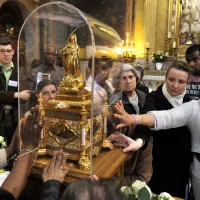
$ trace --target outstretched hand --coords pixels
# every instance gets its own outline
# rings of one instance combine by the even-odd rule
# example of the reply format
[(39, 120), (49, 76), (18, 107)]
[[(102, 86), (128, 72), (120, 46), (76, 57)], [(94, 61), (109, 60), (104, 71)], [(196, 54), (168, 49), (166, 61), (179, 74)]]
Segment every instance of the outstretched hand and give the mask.
[(40, 107), (36, 106), (35, 107), (31, 109), (30, 114), (26, 116), (26, 117), (22, 119), (21, 128), (20, 132), (22, 144), (22, 148), (25, 149), (32, 149), (36, 148), (39, 144), (41, 137), (41, 131), (44, 125), (44, 119), (42, 120), (40, 120), (40, 113), (39, 108)]
[(116, 112), (114, 115), (114, 117), (118, 118), (121, 122), (121, 123), (116, 126), (116, 129), (123, 128), (121, 127), (129, 126), (134, 124), (134, 120), (132, 116), (130, 115), (125, 111), (121, 100), (117, 102), (114, 106), (114, 108)]
[(144, 142), (140, 139), (134, 140), (129, 137), (128, 137), (123, 134), (119, 133), (114, 133), (116, 134), (111, 134), (107, 139), (111, 142), (116, 146), (120, 146), (125, 147), (123, 150), (123, 152), (138, 151), (136, 150), (140, 149), (143, 143)]
[(54, 153), (54, 155), (49, 165), (48, 165), (44, 168), (42, 176), (43, 182), (45, 182), (49, 180), (57, 180), (61, 182), (63, 182), (66, 175), (67, 174), (68, 174), (73, 165), (74, 164), (70, 164), (67, 168), (66, 166), (65, 168), (66, 162), (67, 157), (66, 156), (63, 152), (63, 150), (61, 150), (59, 151)]

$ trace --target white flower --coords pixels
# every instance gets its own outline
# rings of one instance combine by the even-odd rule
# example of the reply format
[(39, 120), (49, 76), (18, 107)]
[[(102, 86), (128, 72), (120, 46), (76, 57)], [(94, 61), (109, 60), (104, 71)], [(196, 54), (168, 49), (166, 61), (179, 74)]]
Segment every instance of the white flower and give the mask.
[(158, 200), (174, 200), (176, 199), (172, 198), (170, 194), (166, 192), (164, 192), (160, 193), (160, 195), (158, 196)]
[(3, 148), (6, 147), (6, 142), (4, 142), (6, 141), (2, 142), (2, 144), (1, 144)]
[(125, 192), (125, 190), (127, 187), (128, 186), (123, 186), (120, 188), (121, 192)]
[(56, 108), (61, 108), (59, 109), (67, 108), (67, 105), (63, 102), (58, 103), (55, 107)]
[(0, 136), (0, 143), (4, 142), (4, 137)]

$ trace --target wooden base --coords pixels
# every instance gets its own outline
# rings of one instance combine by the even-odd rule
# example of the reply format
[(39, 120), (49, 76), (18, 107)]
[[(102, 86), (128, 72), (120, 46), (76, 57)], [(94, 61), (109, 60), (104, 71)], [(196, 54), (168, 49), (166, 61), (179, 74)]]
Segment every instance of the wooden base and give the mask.
[[(111, 178), (117, 174), (119, 176), (123, 176), (124, 167), (124, 163), (127, 159), (127, 154), (123, 153), (123, 149), (121, 148), (116, 148), (116, 147), (112, 150), (105, 149), (101, 150), (101, 151), (97, 157), (93, 157), (93, 174), (96, 174), (98, 178), (99, 177)], [(80, 179), (87, 178), (91, 175), (89, 170), (83, 171), (85, 170), (80, 170), (77, 162), (68, 160), (66, 166), (70, 164), (68, 163), (73, 163), (73, 167), (69, 173), (65, 178), (64, 183), (71, 183), (76, 181)], [(34, 166), (31, 171), (31, 176), (37, 177), (37, 178), (41, 179), (43, 168), (50, 163), (52, 157), (50, 156), (44, 155), (46, 156), (39, 156)]]

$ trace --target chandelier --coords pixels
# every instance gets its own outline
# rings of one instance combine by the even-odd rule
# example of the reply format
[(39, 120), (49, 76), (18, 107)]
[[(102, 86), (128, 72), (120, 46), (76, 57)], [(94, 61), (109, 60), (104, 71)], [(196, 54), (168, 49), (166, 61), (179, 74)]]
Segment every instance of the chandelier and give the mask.
[(136, 58), (134, 45), (133, 41), (129, 39), (129, 33), (127, 33), (125, 42), (123, 39), (121, 43), (120, 42), (120, 47), (115, 49), (117, 50), (116, 51), (118, 52), (120, 59), (124, 60), (122, 61), (126, 63), (129, 62), (134, 62)]

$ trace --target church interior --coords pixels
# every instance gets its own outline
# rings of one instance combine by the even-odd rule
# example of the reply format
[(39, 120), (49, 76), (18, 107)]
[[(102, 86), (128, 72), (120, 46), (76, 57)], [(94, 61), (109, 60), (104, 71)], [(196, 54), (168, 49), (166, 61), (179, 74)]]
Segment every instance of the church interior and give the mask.
[[(195, 161), (199, 163), (198, 137), (190, 122), (198, 106), (191, 100), (199, 101), (200, 75), (200, 0), (83, 0), (0, 0), (0, 132), (5, 128), (0, 135), (4, 137), (7, 144), (0, 149), (0, 156), (3, 160), (1, 149), (7, 149), (15, 143), (15, 139), (8, 140), (7, 135), (10, 129), (6, 129), (12, 118), (6, 118), (13, 113), (17, 131), (13, 131), (12, 135), (14, 139), (16, 132), (21, 132), (19, 149), (10, 159), (6, 150), (8, 166), (2, 167), (0, 157), (0, 182), (2, 189), (0, 196), (3, 200), (10, 199), (30, 200), (35, 199), (98, 199), (126, 199), (145, 200), (173, 199), (178, 200), (194, 200), (200, 198), (200, 176)], [(190, 103), (192, 108), (183, 111), (182, 118), (176, 113), (181, 111), (177, 108)], [(15, 182), (8, 178), (20, 176), (22, 172), (18, 187), (14, 187)], [(171, 113), (173, 118), (168, 118), (170, 113), (159, 115), (158, 111), (174, 109)], [(118, 193), (107, 195), (115, 190), (110, 187), (116, 184), (119, 189)], [(11, 80), (12, 74), (16, 68), (17, 80)], [(24, 135), (25, 131), (34, 133), (29, 139)], [(1, 38), (9, 38), (10, 43), (1, 43)], [(34, 138), (38, 137), (39, 129), (41, 133), (39, 141), (34, 143)], [(95, 192), (95, 186), (102, 192), (102, 196)], [(10, 65), (4, 56), (11, 55)], [(20, 160), (25, 163), (20, 173)], [(34, 163), (30, 165), (29, 153)], [(24, 147), (26, 142), (30, 145), (28, 149)], [(9, 90), (15, 97), (9, 97)], [(89, 193), (84, 198), (83, 192)], [(170, 123), (164, 123), (165, 118)], [(9, 170), (10, 175), (4, 175)], [(9, 100), (3, 97), (8, 95)], [(4, 195), (7, 190), (10, 194)], [(3, 49), (11, 46), (11, 49)], [(111, 179), (106, 183), (105, 179)], [(3, 83), (7, 84), (4, 89)], [(105, 183), (100, 181), (101, 177)], [(76, 193), (80, 195), (75, 198)]]

